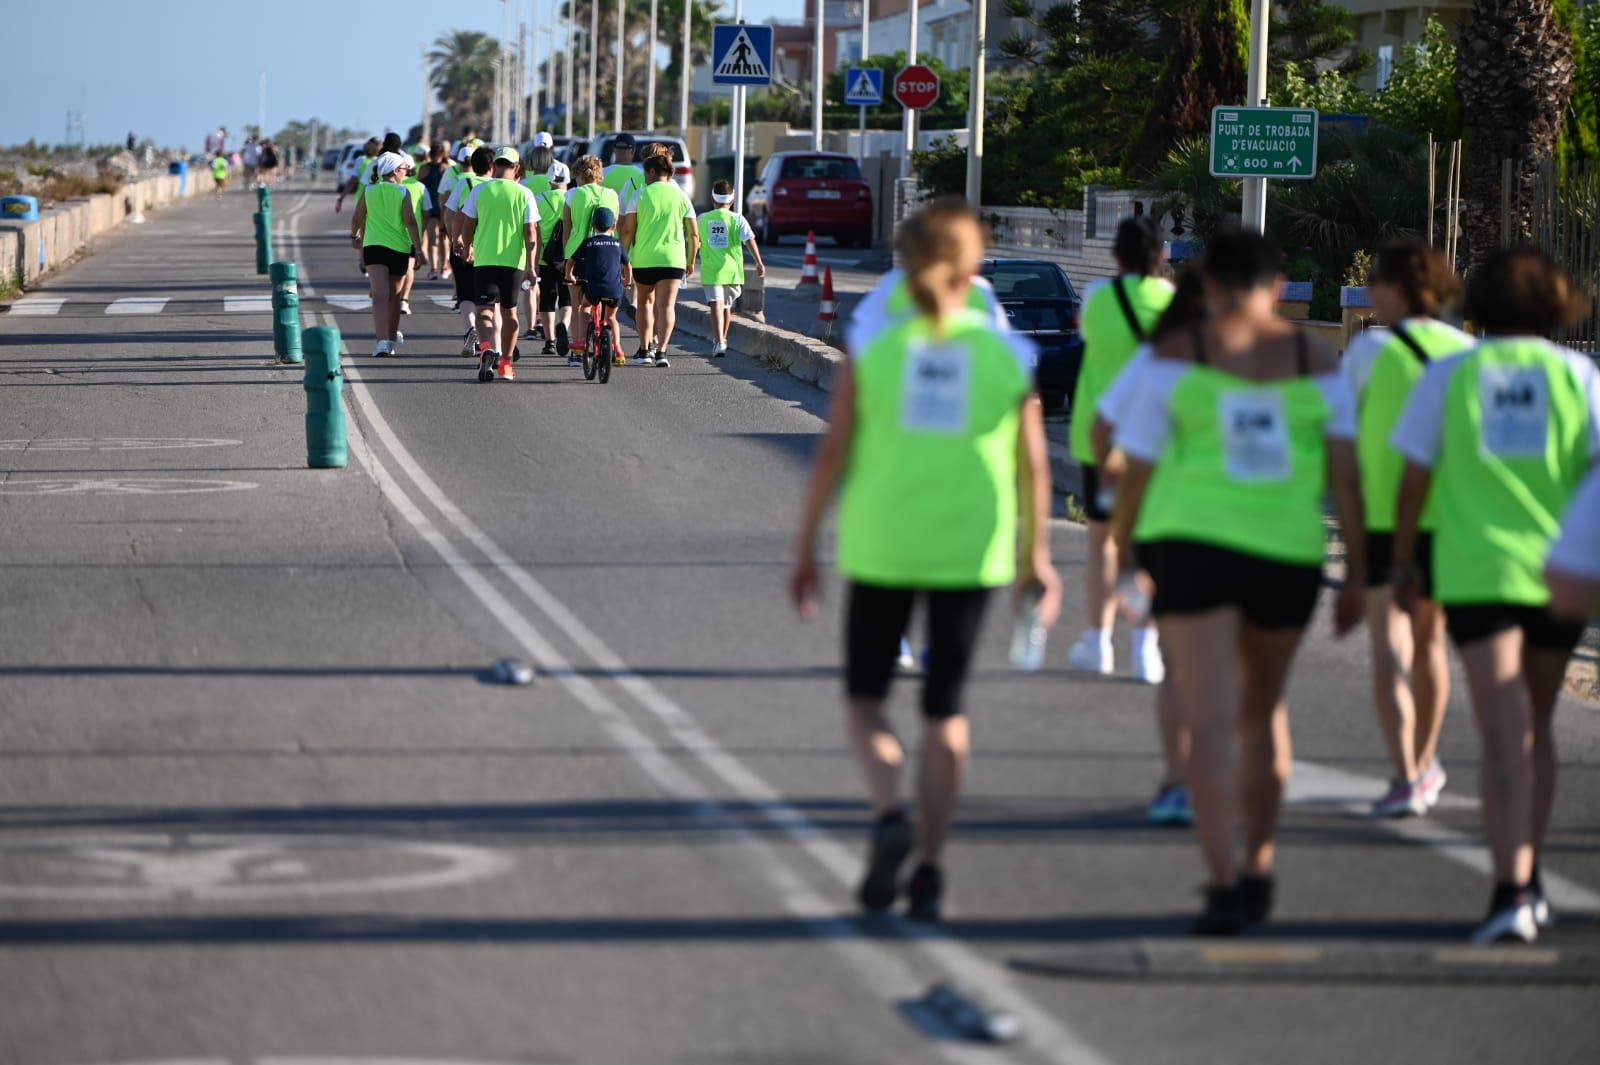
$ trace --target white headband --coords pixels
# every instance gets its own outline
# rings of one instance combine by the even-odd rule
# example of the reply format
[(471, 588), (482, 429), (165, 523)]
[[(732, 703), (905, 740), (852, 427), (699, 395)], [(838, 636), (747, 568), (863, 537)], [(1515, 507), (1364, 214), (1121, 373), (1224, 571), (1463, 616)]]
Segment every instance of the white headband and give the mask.
[(713, 193), (712, 196), (713, 202), (719, 204), (728, 204), (733, 202), (734, 196), (732, 193), (723, 194)]

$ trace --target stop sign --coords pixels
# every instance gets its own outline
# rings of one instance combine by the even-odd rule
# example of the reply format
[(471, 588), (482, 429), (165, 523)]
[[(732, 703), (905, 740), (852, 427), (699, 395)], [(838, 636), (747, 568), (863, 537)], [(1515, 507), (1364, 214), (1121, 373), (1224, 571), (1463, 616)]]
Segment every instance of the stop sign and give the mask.
[(929, 107), (938, 99), (940, 87), (939, 78), (929, 67), (919, 64), (905, 66), (896, 76), (893, 85), (893, 96), (905, 109), (920, 110)]

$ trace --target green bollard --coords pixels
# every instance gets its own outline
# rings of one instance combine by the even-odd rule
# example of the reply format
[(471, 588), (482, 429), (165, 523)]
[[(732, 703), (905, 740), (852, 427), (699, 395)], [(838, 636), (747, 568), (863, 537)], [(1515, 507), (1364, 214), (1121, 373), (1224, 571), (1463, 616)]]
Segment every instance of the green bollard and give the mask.
[(315, 327), (304, 331), (303, 342), (305, 361), (304, 387), (307, 394), (306, 430), (308, 466), (312, 468), (344, 468), (348, 460), (346, 425), (342, 397), (343, 378), (340, 363), (341, 337), (337, 327)]
[(258, 187), (258, 208), (264, 212), (270, 212), (272, 193), (270, 187), (263, 185)]
[(272, 218), (270, 210), (256, 212), (257, 249), (256, 272), (260, 275), (269, 275), (273, 254), (271, 231), (272, 227)]
[(270, 272), (273, 287), (272, 304), (274, 312), (274, 349), (279, 362), (295, 364), (303, 362), (297, 281), (297, 265), (289, 260), (271, 263)]

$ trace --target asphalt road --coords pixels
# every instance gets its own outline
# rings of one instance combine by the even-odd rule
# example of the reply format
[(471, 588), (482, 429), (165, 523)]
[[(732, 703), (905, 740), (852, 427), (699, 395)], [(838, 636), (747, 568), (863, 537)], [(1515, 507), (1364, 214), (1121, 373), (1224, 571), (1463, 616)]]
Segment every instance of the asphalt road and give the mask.
[[(1147, 688), (1068, 675), (1062, 663), (1077, 622), (1057, 630), (1047, 671), (1022, 677), (1005, 669), (1006, 619), (991, 617), (973, 695), (977, 756), (949, 859), (949, 919), (939, 931), (857, 919), (849, 901), (868, 815), (840, 736), (838, 591), (819, 623), (796, 622), (781, 592), (796, 507), (824, 396), (737, 355), (714, 362), (691, 340), (669, 370), (624, 367), (603, 387), (548, 359), (523, 358), (516, 384), (477, 385), (440, 286), (420, 285), (401, 358), (349, 357), (352, 463), (342, 471), (305, 470), (299, 369), (275, 366), (250, 244), (250, 197), (234, 192), (115, 234), (0, 318), (0, 1060), (15, 1065), (153, 1062), (685, 1062), (1441, 1062), (1593, 1063), (1600, 1045), (1595, 999), (1600, 932), (1600, 711), (1569, 699), (1557, 722), (1565, 769), (1546, 866), (1561, 922), (1534, 951), (1461, 951), (1489, 893), (1475, 810), (1476, 743), (1463, 699), (1455, 699), (1444, 745), (1450, 800), (1426, 821), (1379, 826), (1354, 815), (1386, 771), (1366, 694), (1364, 645), (1333, 643), (1325, 616), (1302, 653), (1291, 691), (1298, 764), (1281, 840), (1280, 909), (1273, 925), (1233, 946), (1204, 947), (1185, 935), (1203, 873), (1189, 833), (1145, 828), (1140, 814), (1159, 773)], [(364, 283), (329, 194), (280, 193), (278, 250), (300, 262), (306, 324), (334, 321), (357, 354), (371, 349)], [(973, 989), (1022, 1020), (1023, 1038), (1006, 1047), (975, 1046), (919, 1000), (938, 981)], [(506, 655), (541, 667), (531, 687), (497, 686), (483, 671)], [(1082, 533), (1060, 522), (1054, 546), (1074, 587)]]

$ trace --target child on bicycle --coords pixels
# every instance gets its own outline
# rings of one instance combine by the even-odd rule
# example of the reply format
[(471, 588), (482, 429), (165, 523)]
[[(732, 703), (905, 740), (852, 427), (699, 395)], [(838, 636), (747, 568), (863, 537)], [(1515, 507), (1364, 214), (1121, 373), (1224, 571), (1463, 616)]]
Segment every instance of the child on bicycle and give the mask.
[(591, 235), (583, 241), (567, 264), (566, 281), (581, 286), (582, 304), (579, 317), (584, 332), (573, 350), (581, 352), (588, 350), (590, 321), (589, 310), (597, 305), (601, 307), (602, 321), (612, 329), (614, 365), (624, 364), (617, 311), (624, 295), (624, 286), (631, 282), (631, 269), (627, 252), (614, 233), (617, 220), (615, 213), (607, 206), (596, 206), (591, 217)]

